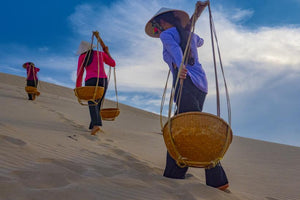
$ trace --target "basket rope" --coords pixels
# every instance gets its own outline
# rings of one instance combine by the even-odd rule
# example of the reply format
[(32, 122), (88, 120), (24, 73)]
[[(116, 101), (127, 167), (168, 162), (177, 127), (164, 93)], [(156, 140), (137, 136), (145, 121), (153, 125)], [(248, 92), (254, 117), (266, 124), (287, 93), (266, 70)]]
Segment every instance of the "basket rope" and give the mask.
[[(115, 68), (113, 68), (114, 76), (114, 85), (116, 100), (116, 109), (119, 109), (118, 95), (117, 90), (116, 75)], [(109, 71), (108, 82), (107, 86), (109, 86), (109, 84), (111, 77), (111, 68), (112, 68), (110, 65)], [(101, 110), (103, 107), (103, 105), (105, 100), (104, 98), (101, 105)]]
[[(108, 56), (112, 58), (109, 52), (107, 47), (99, 35), (98, 31), (97, 33), (96, 31), (95, 36), (98, 40), (99, 41), (101, 46), (102, 46), (103, 51), (107, 54), (108, 54)], [(114, 75), (113, 73), (114, 77), (114, 82), (116, 101), (116, 108), (119, 109), (118, 97), (117, 90), (116, 73), (115, 66), (113, 69)], [(112, 68), (113, 67), (109, 66), (109, 73), (107, 86), (108, 88), (111, 77), (111, 70)], [(101, 109), (102, 109), (105, 99), (106, 98), (104, 98), (101, 105)]]

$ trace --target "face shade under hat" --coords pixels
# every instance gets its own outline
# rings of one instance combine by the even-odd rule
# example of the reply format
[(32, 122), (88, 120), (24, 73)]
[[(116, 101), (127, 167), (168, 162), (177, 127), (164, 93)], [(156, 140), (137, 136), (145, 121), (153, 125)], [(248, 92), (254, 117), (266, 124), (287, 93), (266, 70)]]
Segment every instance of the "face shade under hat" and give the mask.
[(151, 24), (152, 23), (153, 30), (153, 34), (155, 35), (159, 34), (159, 31), (162, 31), (160, 32), (164, 31), (164, 30), (156, 20), (152, 20)]
[(164, 29), (160, 26), (158, 22), (153, 21), (155, 18), (156, 17), (162, 14), (169, 12), (173, 12), (175, 17), (179, 18), (181, 22), (182, 27), (185, 27), (186, 25), (189, 21), (189, 15), (184, 11), (175, 9), (165, 8), (163, 7), (146, 23), (145, 30), (146, 34), (150, 36), (150, 37), (159, 38), (160, 32), (158, 31), (163, 31)]

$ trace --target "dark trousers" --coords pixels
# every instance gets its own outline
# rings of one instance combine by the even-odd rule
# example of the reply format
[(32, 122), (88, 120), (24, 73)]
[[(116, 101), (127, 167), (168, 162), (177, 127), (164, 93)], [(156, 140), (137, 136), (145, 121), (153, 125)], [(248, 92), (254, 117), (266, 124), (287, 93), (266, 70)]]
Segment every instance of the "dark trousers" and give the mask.
[[(104, 87), (104, 92), (102, 98), (95, 101), (99, 104), (95, 105), (95, 103), (91, 101), (88, 101), (91, 120), (89, 127), (89, 129), (92, 129), (94, 125), (98, 126), (102, 126), (102, 121), (100, 113), (101, 105), (102, 102), (105, 96), (105, 95), (107, 88), (107, 78), (99, 78), (98, 86), (100, 86)], [(92, 79), (88, 79), (85, 83), (85, 86), (96, 86), (97, 82), (97, 78), (90, 78)]]
[[(38, 80), (33, 81), (35, 80), (27, 80), (27, 86), (31, 86), (37, 88), (38, 84)], [(33, 100), (33, 98), (32, 94), (28, 94), (28, 98), (29, 100)]]
[[(202, 111), (202, 110), (206, 95), (206, 93), (198, 89), (192, 82), (188, 75), (184, 81), (183, 86), (182, 93), (180, 101), (180, 105), (178, 105), (178, 100), (176, 99), (178, 113), (181, 113), (193, 111)], [(209, 169), (205, 169), (206, 183), (208, 186), (215, 187), (220, 187), (228, 184), (228, 181), (225, 172), (222, 167), (220, 162), (213, 168)], [(164, 173), (164, 177), (179, 179), (184, 179), (187, 171), (188, 167), (181, 168), (177, 165), (175, 160), (170, 156), (167, 151), (166, 165)], [(176, 88), (175, 97), (176, 97), (178, 92), (178, 88)]]

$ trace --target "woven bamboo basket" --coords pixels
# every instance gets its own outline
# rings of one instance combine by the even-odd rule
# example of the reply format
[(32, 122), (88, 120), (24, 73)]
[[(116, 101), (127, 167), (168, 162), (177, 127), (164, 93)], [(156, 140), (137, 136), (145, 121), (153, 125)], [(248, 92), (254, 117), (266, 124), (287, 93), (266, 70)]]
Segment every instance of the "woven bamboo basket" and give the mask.
[[(75, 94), (79, 99), (88, 101), (89, 100), (94, 100), (101, 99), (103, 95), (104, 91), (104, 87), (102, 87), (98, 86), (96, 91), (96, 86), (85, 86), (83, 87), (78, 87), (74, 89), (74, 92)], [(94, 98), (94, 96), (95, 92), (96, 94)]]
[(39, 96), (40, 94), (40, 93), (37, 89), (36, 87), (28, 86), (27, 87), (26, 85), (25, 90), (28, 94), (33, 94)]
[(120, 109), (118, 108), (105, 108), (106, 109), (102, 109), (100, 112), (101, 118), (104, 120), (110, 121), (114, 121), (116, 117), (120, 114)]
[(213, 167), (222, 159), (228, 148), (232, 140), (232, 131), (230, 127), (223, 119), (211, 114), (200, 112), (188, 112), (179, 114), (171, 118), (169, 127), (169, 122), (166, 123), (163, 129), (163, 135), (166, 146), (171, 157), (176, 160), (178, 165), (182, 167), (188, 166), (193, 167), (208, 168)]

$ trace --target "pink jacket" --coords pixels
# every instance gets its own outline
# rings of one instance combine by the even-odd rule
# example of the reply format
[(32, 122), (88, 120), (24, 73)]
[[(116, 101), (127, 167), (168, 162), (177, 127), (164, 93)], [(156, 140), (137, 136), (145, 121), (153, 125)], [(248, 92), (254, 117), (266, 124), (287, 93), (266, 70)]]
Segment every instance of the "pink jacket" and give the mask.
[(27, 80), (38, 80), (37, 73), (38, 71), (39, 73), (40, 69), (36, 67), (33, 67), (28, 64), (26, 65), (27, 75)]
[(115, 61), (104, 52), (98, 51), (99, 52), (99, 77), (98, 75), (98, 64), (97, 57), (98, 59), (97, 52), (97, 51), (93, 51), (93, 59), (90, 65), (86, 67), (82, 66), (81, 66), (84, 60), (86, 53), (84, 53), (79, 56), (77, 72), (77, 76), (76, 87), (81, 87), (82, 85), (82, 80), (84, 69), (86, 70), (86, 74), (85, 81), (86, 81), (91, 78), (95, 78), (100, 77), (98, 78), (107, 78), (104, 67), (104, 63), (112, 67), (115, 67)]

